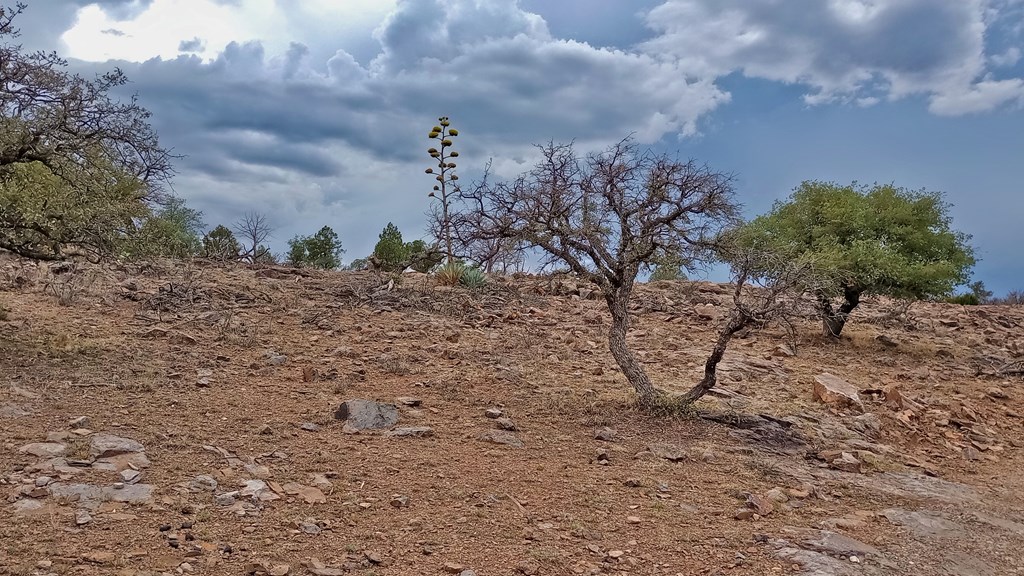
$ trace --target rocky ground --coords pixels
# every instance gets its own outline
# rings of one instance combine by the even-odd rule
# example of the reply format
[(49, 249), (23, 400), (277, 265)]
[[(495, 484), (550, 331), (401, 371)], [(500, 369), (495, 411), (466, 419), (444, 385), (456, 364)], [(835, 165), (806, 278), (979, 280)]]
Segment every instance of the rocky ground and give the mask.
[[(613, 574), (1024, 575), (1023, 411), (1024, 308), (915, 304), (907, 313), (880, 301), (859, 308), (841, 343), (823, 341), (812, 319), (797, 320), (795, 337), (778, 328), (740, 335), (723, 360), (721, 385), (690, 414), (651, 415), (631, 408), (629, 389), (605, 347), (608, 314), (589, 288), (566, 279), (534, 278), (494, 284), (479, 292), (438, 288), (416, 275), (390, 286), (371, 275), (232, 269), (185, 264), (124, 268), (64, 269), (2, 261), (0, 273), (0, 574), (277, 574), (478, 575)], [(729, 302), (726, 286), (677, 282), (645, 286), (637, 296), (631, 342), (659, 386), (683, 391), (699, 379), (704, 359)]]

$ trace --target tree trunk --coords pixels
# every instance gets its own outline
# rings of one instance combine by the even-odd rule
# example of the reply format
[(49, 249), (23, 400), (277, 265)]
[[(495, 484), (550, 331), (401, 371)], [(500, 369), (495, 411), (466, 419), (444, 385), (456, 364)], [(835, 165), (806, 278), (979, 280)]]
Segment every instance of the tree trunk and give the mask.
[(836, 312), (827, 296), (819, 293), (818, 297), (821, 308), (823, 323), (823, 335), (828, 338), (838, 339), (849, 318), (849, 314), (859, 305), (861, 291), (845, 285), (844, 290), (844, 302)]
[(693, 403), (704, 395), (714, 387), (717, 381), (717, 366), (722, 359), (729, 343), (734, 335), (752, 322), (752, 318), (735, 310), (728, 322), (720, 331), (715, 345), (705, 364), (704, 376), (700, 382), (679, 399), (685, 403)]
[(618, 290), (612, 293), (605, 293), (606, 299), (612, 318), (612, 322), (609, 334), (609, 348), (618, 365), (627, 379), (639, 396), (641, 404), (649, 404), (657, 397), (657, 393), (643, 368), (635, 356), (627, 347), (626, 336), (629, 326), (628, 304), (629, 296), (628, 291)]

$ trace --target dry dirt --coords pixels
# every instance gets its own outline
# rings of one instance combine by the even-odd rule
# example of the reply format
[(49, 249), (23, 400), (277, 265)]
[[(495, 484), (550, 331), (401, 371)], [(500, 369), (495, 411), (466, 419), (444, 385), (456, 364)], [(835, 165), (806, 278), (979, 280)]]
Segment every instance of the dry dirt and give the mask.
[[(0, 574), (357, 574), (398, 575), (628, 574), (1024, 575), (1024, 442), (1021, 369), (1024, 308), (915, 304), (906, 315), (879, 301), (860, 308), (839, 344), (822, 341), (811, 318), (797, 321), (795, 338), (777, 328), (741, 335), (726, 354), (718, 392), (697, 405), (702, 412), (651, 415), (631, 407), (631, 393), (605, 347), (608, 316), (602, 302), (568, 279), (532, 278), (494, 284), (482, 291), (435, 288), (423, 276), (408, 276), (392, 290), (367, 274), (266, 271), (185, 264), (62, 271), (7, 260), (0, 262), (0, 562)], [(630, 342), (659, 386), (682, 391), (697, 381), (728, 298), (725, 286), (671, 282), (642, 287)], [(398, 404), (401, 427), (430, 427), (426, 437), (397, 437), (378, 432), (345, 433), (333, 412), (350, 398)], [(828, 371), (859, 389), (864, 409), (825, 406), (811, 395), (816, 376)], [(145, 454), (97, 461), (94, 439), (106, 434), (141, 442)], [(501, 425), (519, 429), (508, 433), (522, 448), (479, 439)], [(492, 407), (512, 422), (486, 417)]]

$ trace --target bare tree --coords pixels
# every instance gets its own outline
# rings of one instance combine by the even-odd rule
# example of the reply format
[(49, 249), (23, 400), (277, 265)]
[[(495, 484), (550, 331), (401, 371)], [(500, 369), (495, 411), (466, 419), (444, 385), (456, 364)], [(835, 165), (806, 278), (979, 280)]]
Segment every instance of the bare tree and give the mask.
[(242, 219), (235, 223), (233, 227), (242, 246), (242, 250), (240, 254), (240, 259), (251, 264), (255, 264), (270, 254), (270, 250), (265, 244), (270, 237), (274, 229), (269, 223), (266, 215), (258, 212), (247, 212)]
[(705, 362), (704, 375), (700, 382), (679, 398), (682, 402), (691, 403), (699, 399), (714, 387), (717, 382), (717, 366), (723, 358), (730, 340), (741, 330), (751, 327), (759, 328), (774, 323), (781, 323), (792, 333), (791, 318), (798, 315), (802, 304), (800, 297), (807, 287), (815, 285), (815, 275), (812, 266), (806, 261), (788, 261), (770, 253), (749, 249), (741, 249), (719, 244), (719, 254), (728, 253), (726, 259), (731, 262), (733, 291), (731, 312), (720, 329), (714, 347)]
[(542, 158), (533, 170), (508, 183), (490, 183), (486, 177), (470, 191), (462, 192), (460, 224), (472, 227), (466, 234), (475, 239), (512, 239), (544, 251), (552, 262), (562, 262), (580, 276), (598, 285), (613, 318), (608, 338), (611, 353), (643, 403), (652, 403), (659, 395), (639, 361), (625, 343), (630, 322), (628, 307), (639, 271), (648, 268), (658, 252), (677, 253), (694, 262), (710, 257), (714, 240), (722, 229), (737, 222), (737, 207), (733, 200), (732, 177), (691, 161), (684, 162), (640, 150), (627, 138), (603, 152), (580, 158), (571, 145), (549, 143), (539, 147)]

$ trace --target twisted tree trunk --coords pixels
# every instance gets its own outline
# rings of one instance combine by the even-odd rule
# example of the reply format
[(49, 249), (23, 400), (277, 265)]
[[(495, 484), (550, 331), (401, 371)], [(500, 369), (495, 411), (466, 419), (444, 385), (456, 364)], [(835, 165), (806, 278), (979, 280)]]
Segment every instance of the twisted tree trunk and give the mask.
[(849, 314), (859, 305), (860, 300), (861, 290), (848, 286), (844, 286), (844, 301), (837, 312), (833, 307), (827, 295), (820, 293), (818, 295), (823, 322), (823, 335), (828, 338), (838, 339), (849, 318)]
[(618, 365), (629, 382), (637, 392), (641, 404), (651, 404), (658, 394), (645, 371), (635, 356), (629, 349), (626, 342), (626, 337), (629, 327), (629, 316), (628, 312), (629, 290), (620, 289), (613, 291), (606, 291), (605, 296), (612, 318), (612, 322), (609, 334), (609, 348)]

